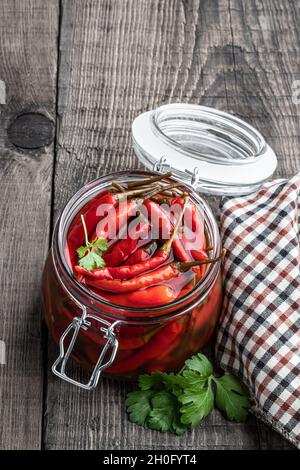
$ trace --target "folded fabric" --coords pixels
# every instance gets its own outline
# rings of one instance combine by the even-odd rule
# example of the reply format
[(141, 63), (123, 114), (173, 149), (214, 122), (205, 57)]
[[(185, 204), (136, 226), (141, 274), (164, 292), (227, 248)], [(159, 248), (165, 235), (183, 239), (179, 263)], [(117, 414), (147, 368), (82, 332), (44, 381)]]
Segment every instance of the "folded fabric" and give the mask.
[(235, 374), (245, 383), (254, 399), (253, 412), (264, 421), (269, 424), (300, 449), (300, 251), (299, 228), (300, 206), (300, 173), (290, 180), (278, 180), (264, 185), (258, 192), (247, 196), (223, 199), (221, 206), (221, 228), (223, 239), (223, 245), (227, 250), (224, 262), (224, 307), (217, 333), (216, 358), (222, 368)]

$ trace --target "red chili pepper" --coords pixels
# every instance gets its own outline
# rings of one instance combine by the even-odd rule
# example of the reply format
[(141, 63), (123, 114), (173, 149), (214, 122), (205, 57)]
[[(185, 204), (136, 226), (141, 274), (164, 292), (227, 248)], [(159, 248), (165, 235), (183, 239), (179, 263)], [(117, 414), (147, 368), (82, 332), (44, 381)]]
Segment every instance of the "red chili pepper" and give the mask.
[(148, 244), (137, 249), (126, 261), (126, 265), (130, 266), (139, 263), (148, 259), (152, 257), (152, 256), (156, 250), (157, 246), (157, 244), (155, 240), (154, 240)]
[[(192, 250), (204, 250), (206, 246), (206, 240), (204, 228), (204, 224), (197, 209), (193, 203), (189, 201), (186, 205), (183, 221), (184, 219), (185, 229), (181, 241), (182, 245), (184, 248), (187, 257), (186, 261), (190, 261), (193, 259), (199, 259), (192, 256)], [(183, 203), (183, 199), (179, 197), (170, 199), (170, 204), (173, 205), (178, 204), (182, 207)], [(181, 255), (180, 259), (185, 256)]]
[[(203, 250), (199, 249), (200, 250), (191, 250), (191, 254), (195, 260), (199, 261), (208, 259), (209, 258), (207, 252)], [(206, 270), (206, 265), (201, 265), (198, 267), (199, 273), (199, 277), (202, 277), (204, 274)]]
[(107, 267), (95, 269), (88, 271), (84, 268), (80, 266), (75, 266), (75, 270), (79, 273), (98, 280), (111, 280), (130, 279), (152, 269), (154, 269), (166, 262), (170, 255), (171, 247), (175, 237), (183, 215), (184, 209), (183, 207), (176, 223), (173, 232), (171, 236), (160, 249), (155, 256), (143, 262), (138, 263), (134, 265), (125, 265), (117, 267)]
[[(154, 186), (145, 193), (145, 189), (137, 189), (130, 191), (123, 192), (112, 195), (119, 201), (119, 205), (116, 208), (112, 207), (110, 211), (106, 214), (105, 219), (102, 217), (99, 223), (98, 223), (91, 239), (94, 237), (110, 239), (114, 239), (131, 216), (135, 215), (137, 211), (146, 199), (154, 194), (159, 190), (159, 186)], [(169, 187), (178, 186), (178, 183), (173, 185)], [(131, 200), (134, 196), (138, 199)]]
[(189, 210), (191, 210), (192, 228), (193, 233), (195, 234), (192, 240), (192, 245), (189, 249), (201, 250), (205, 250), (206, 248), (206, 238), (205, 233), (204, 222), (200, 215), (199, 211), (197, 209), (194, 205), (195, 204), (191, 204)]
[(66, 251), (67, 259), (72, 262), (76, 255), (76, 249), (83, 244), (84, 240), (84, 232), (82, 226), (81, 215), (85, 216), (84, 217), (87, 229), (89, 235), (95, 229), (97, 222), (102, 218), (96, 214), (100, 205), (105, 205), (106, 209), (109, 210), (117, 205), (118, 200), (113, 194), (105, 192), (107, 193), (102, 193), (94, 198), (90, 201), (84, 206), (84, 210), (79, 212), (75, 217), (70, 226), (67, 237)]
[[(132, 279), (127, 279), (123, 280), (117, 279), (110, 280), (106, 279), (98, 279), (87, 277), (84, 278), (84, 283), (98, 289), (110, 292), (119, 293), (131, 292), (136, 290), (145, 288), (154, 285), (163, 283), (178, 276), (183, 272), (187, 271), (191, 268), (204, 264), (214, 263), (220, 261), (223, 255), (216, 257), (218, 258), (189, 262), (174, 262), (163, 266), (155, 270), (138, 276)], [(151, 258), (150, 262), (155, 258)]]
[(175, 255), (180, 261), (187, 262), (192, 261), (192, 257), (189, 255), (182, 242), (182, 240), (176, 239), (175, 238), (173, 245), (173, 250)]
[(160, 306), (169, 303), (175, 299), (177, 295), (175, 291), (168, 286), (162, 285), (157, 286), (149, 287), (145, 289), (118, 295), (112, 294), (103, 293), (102, 296), (107, 300), (113, 303), (121, 306), (132, 307), (133, 305), (137, 308), (144, 308)]
[(146, 222), (141, 222), (134, 226), (129, 232), (127, 237), (118, 241), (113, 246), (111, 252), (104, 255), (103, 258), (107, 266), (111, 266), (112, 267), (117, 266), (124, 262), (134, 251), (139, 243), (139, 239), (143, 239), (149, 231), (150, 227), (149, 223), (145, 221)]
[(148, 199), (144, 201), (144, 206), (147, 208), (150, 219), (153, 224), (155, 223), (154, 229), (157, 231), (157, 235), (160, 235), (162, 239), (167, 239), (172, 232), (173, 227), (169, 219), (158, 204), (151, 200)]
[(137, 370), (137, 369), (153, 359), (170, 346), (176, 338), (183, 330), (183, 324), (180, 322), (175, 322), (173, 321), (160, 330), (145, 346), (133, 355), (128, 358), (128, 360), (121, 361), (115, 364), (108, 368), (108, 372), (117, 373), (119, 372), (126, 373)]
[[(149, 199), (144, 202), (144, 203), (151, 217), (151, 221), (159, 223), (156, 229), (161, 235), (163, 239), (169, 237), (173, 230), (173, 226), (169, 219), (167, 215), (158, 204), (153, 201)], [(187, 254), (181, 242), (181, 240), (175, 237), (173, 241), (173, 250), (175, 255), (179, 260), (184, 262), (191, 261), (191, 258)]]
[(151, 360), (147, 366), (146, 372), (149, 373), (157, 371), (166, 371), (168, 368), (170, 371), (170, 365), (173, 371), (178, 367), (178, 358), (176, 358), (176, 351), (182, 364), (182, 352), (186, 349), (182, 348), (182, 344), (187, 333), (190, 317), (185, 316), (178, 320), (182, 325), (182, 333), (177, 336), (174, 341), (157, 356), (155, 360)]
[(135, 277), (137, 278), (123, 280), (117, 279), (112, 280), (108, 279), (98, 279), (89, 277), (85, 277), (84, 282), (88, 285), (98, 289), (110, 292), (119, 293), (131, 292), (140, 289), (166, 281), (172, 278), (177, 276), (180, 272), (171, 264), (160, 267), (154, 271)]
[(154, 257), (142, 262), (138, 263), (134, 265), (126, 265), (115, 267), (108, 267), (93, 269), (91, 272), (82, 267), (77, 265), (74, 267), (75, 271), (96, 280), (123, 280), (130, 279), (157, 267), (167, 260), (169, 255), (162, 251)]
[[(103, 197), (95, 205), (93, 204), (91, 208), (93, 212), (88, 216), (95, 219), (93, 238), (90, 236), (91, 240), (97, 236), (99, 237), (105, 237), (107, 230), (105, 221), (101, 224), (96, 226), (96, 223), (100, 221), (104, 218), (108, 222), (110, 214), (114, 215), (113, 209), (116, 211), (116, 218), (115, 225), (118, 229), (126, 219), (126, 212), (129, 211), (135, 207), (135, 203), (131, 200), (129, 204), (129, 199), (133, 197), (143, 196), (147, 197), (147, 192), (145, 196), (145, 189), (136, 189), (131, 191), (127, 191), (117, 194), (110, 192), (102, 193)], [(88, 233), (90, 234), (90, 230), (87, 220)], [(88, 207), (87, 214), (90, 210)], [(92, 201), (95, 201), (95, 197)]]
[(137, 209), (135, 201), (130, 200), (128, 201), (123, 201), (116, 207), (112, 207), (110, 212), (98, 222), (94, 233), (90, 240), (96, 237), (100, 238), (111, 239), (115, 238), (119, 232), (121, 227), (127, 224), (128, 219), (135, 214)]

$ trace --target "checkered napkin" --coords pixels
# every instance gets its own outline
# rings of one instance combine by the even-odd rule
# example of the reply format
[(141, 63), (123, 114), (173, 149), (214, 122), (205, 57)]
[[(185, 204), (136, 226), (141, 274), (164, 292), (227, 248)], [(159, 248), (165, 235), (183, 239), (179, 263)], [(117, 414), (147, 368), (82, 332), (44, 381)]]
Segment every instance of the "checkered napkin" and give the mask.
[(227, 250), (224, 266), (224, 275), (225, 289), (224, 308), (217, 333), (216, 358), (222, 368), (233, 373), (242, 379), (252, 394), (255, 402), (253, 412), (300, 448), (300, 244), (299, 227), (300, 205), (300, 173), (290, 180), (278, 180), (265, 184), (257, 193), (241, 197), (227, 198), (221, 202), (221, 228), (224, 246)]

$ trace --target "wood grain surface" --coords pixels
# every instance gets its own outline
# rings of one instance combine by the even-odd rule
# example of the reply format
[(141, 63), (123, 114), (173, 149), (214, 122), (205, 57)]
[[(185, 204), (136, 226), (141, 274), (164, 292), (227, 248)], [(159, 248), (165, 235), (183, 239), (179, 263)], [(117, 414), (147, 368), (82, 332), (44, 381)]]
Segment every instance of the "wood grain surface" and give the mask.
[[(5, 404), (0, 410), (0, 448), (93, 449), (286, 449), (291, 447), (284, 439), (251, 416), (242, 424), (229, 423), (217, 411), (208, 417), (203, 425), (181, 437), (146, 430), (128, 422), (124, 405), (126, 393), (134, 386), (103, 379), (96, 390), (88, 393), (62, 382), (51, 374), (51, 365), (58, 352), (50, 339), (42, 363), (38, 284), (49, 239), (49, 229), (70, 197), (87, 181), (115, 170), (141, 167), (134, 154), (131, 143), (131, 123), (138, 114), (164, 103), (179, 101), (206, 105), (233, 112), (260, 129), (279, 157), (278, 175), (290, 176), (300, 169), (299, 106), (292, 102), (293, 82), (300, 79), (300, 5), (299, 1), (177, 0), (76, 0), (11, 2), (4, 2), (4, 18), (0, 17), (0, 79), (7, 81), (9, 89), (9, 104), (0, 107), (2, 119), (0, 129), (0, 166), (3, 196), (0, 203), (2, 214), (0, 225), (2, 237), (0, 282), (4, 293), (1, 311), (0, 339), (7, 339), (9, 350), (7, 366), (0, 366), (1, 380), (0, 397)], [(54, 124), (55, 148), (50, 144), (51, 126), (35, 119), (12, 125), (13, 118), (23, 112), (44, 114)], [(82, 378), (82, 373), (74, 365), (71, 370), (75, 377)], [(31, 140), (45, 146), (28, 150)], [(217, 212), (217, 199), (210, 199)], [(36, 126), (40, 126), (41, 132), (36, 133)], [(29, 253), (24, 263), (24, 252)], [(32, 129), (32, 139), (27, 138)]]
[(5, 84), (6, 96), (0, 105), (0, 172), (1, 176), (0, 223), (0, 285), (1, 292), (0, 315), (0, 339), (6, 343), (6, 365), (0, 365), (0, 447), (4, 449), (40, 449), (42, 439), (44, 369), (42, 351), (40, 297), (39, 288), (44, 259), (49, 246), (51, 211), (51, 197), (54, 145), (43, 146), (44, 141), (31, 139), (32, 144), (36, 143), (34, 150), (28, 150), (26, 134), (19, 135), (16, 147), (9, 138), (7, 131), (12, 125), (17, 132), (19, 126), (14, 124), (19, 116), (28, 133), (32, 127), (32, 115), (36, 127), (40, 118), (47, 121), (50, 128), (55, 122), (58, 16), (58, 5), (56, 1), (31, 0), (21, 1), (1, 0), (0, 33), (0, 78)]

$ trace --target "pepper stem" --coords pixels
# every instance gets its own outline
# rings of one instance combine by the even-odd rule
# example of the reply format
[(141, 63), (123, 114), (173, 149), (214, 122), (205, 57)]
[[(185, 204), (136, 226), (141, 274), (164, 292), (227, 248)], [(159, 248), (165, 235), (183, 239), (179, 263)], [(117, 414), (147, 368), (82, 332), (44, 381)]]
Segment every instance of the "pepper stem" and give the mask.
[(113, 187), (117, 189), (118, 191), (122, 193), (126, 192), (125, 188), (117, 183), (117, 182), (114, 181), (111, 183)]
[(154, 182), (160, 181), (165, 178), (168, 178), (172, 176), (172, 174), (171, 172), (167, 172), (167, 173), (143, 180), (134, 182), (127, 183), (127, 187), (130, 188), (139, 186), (143, 186), (148, 185)]
[(86, 225), (85, 220), (83, 214), (81, 214), (81, 219), (84, 231), (85, 239), (86, 246), (89, 246), (90, 244), (89, 240), (88, 239), (88, 234)]
[(226, 253), (226, 249), (223, 248), (221, 255), (215, 258), (206, 259), (197, 261), (187, 262), (177, 262), (173, 263), (180, 271), (184, 272), (191, 268), (192, 267), (209, 264), (213, 264), (218, 262), (222, 260), (224, 257)]
[[(142, 189), (136, 189), (131, 191), (127, 191), (116, 194), (117, 199), (121, 199), (129, 197), (140, 196), (144, 196), (145, 192), (145, 188), (140, 188)], [(154, 191), (154, 189), (157, 193), (160, 188), (160, 186), (158, 185), (151, 188), (150, 187), (151, 191)]]
[(173, 183), (175, 184), (171, 184), (164, 187), (166, 188), (161, 188), (161, 186), (157, 186), (157, 188), (152, 190), (153, 191), (148, 192), (144, 194), (144, 199), (150, 199), (154, 196), (160, 191), (163, 189), (171, 189), (183, 186), (185, 185), (182, 183)]
[(152, 201), (157, 203), (160, 204), (169, 204), (171, 197), (172, 196), (166, 197), (157, 197), (153, 196), (151, 199)]
[(161, 248), (161, 251), (168, 254), (170, 252), (172, 244), (177, 233), (183, 217), (187, 202), (188, 202), (189, 198), (187, 195), (184, 199), (184, 203), (177, 220), (172, 233), (169, 239), (164, 244)]

